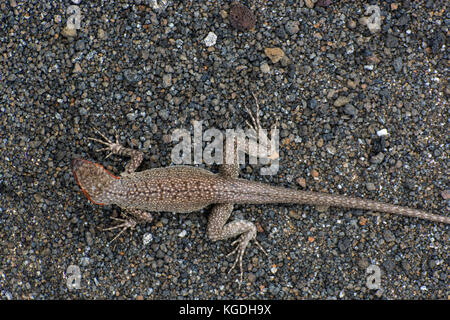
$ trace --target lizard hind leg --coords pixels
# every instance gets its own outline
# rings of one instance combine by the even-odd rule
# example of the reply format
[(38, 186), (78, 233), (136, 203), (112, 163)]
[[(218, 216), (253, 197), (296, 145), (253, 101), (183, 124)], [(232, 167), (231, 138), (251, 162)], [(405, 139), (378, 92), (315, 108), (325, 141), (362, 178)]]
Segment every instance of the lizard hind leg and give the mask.
[[(263, 150), (265, 151), (262, 156), (267, 159), (274, 160), (280, 158), (277, 150), (272, 149), (273, 146), (269, 145), (269, 141), (270, 141), (266, 132), (261, 126), (259, 116), (260, 108), (259, 103), (257, 98), (253, 92), (251, 93), (255, 101), (256, 109), (254, 113), (244, 104), (244, 107), (251, 121), (245, 120), (246, 123), (253, 132), (257, 135), (252, 138), (257, 140), (259, 144), (259, 151)], [(277, 124), (278, 120), (277, 119), (274, 125), (273, 125), (271, 130), (277, 130)], [(245, 152), (250, 155), (251, 150), (246, 146)], [(257, 156), (255, 153), (253, 156)]]
[(231, 214), (233, 208), (233, 204), (216, 204), (212, 209), (211, 213), (208, 220), (207, 234), (212, 241), (223, 240), (238, 236), (240, 237), (231, 244), (236, 245), (235, 249), (226, 256), (236, 254), (235, 260), (229, 271), (230, 273), (239, 262), (240, 274), (240, 279), (239, 286), (242, 282), (243, 274), (242, 261), (245, 251), (251, 240), (254, 240), (258, 247), (265, 253), (260, 244), (255, 241), (257, 231), (256, 227), (252, 222), (244, 220), (237, 220), (226, 223)]

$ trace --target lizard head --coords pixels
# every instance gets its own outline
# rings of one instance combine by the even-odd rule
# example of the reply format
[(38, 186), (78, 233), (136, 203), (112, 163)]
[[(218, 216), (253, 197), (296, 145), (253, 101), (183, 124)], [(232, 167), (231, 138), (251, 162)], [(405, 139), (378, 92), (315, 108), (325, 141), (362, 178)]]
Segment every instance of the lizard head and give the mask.
[(72, 171), (76, 181), (84, 195), (94, 204), (102, 205), (108, 202), (105, 196), (105, 191), (113, 181), (120, 179), (119, 177), (115, 176), (99, 164), (81, 159), (73, 159), (71, 162)]

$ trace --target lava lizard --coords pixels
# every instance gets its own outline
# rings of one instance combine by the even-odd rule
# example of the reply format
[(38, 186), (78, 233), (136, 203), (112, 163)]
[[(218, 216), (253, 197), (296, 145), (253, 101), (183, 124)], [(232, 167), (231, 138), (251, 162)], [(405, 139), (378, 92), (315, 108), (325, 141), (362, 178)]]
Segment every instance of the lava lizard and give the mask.
[(255, 239), (257, 231), (256, 227), (251, 221), (237, 220), (227, 222), (232, 212), (233, 204), (252, 204), (291, 203), (361, 209), (407, 216), (446, 224), (450, 224), (450, 217), (436, 215), (420, 210), (360, 198), (284, 188), (238, 178), (239, 172), (239, 164), (221, 164), (218, 175), (201, 168), (189, 166), (173, 166), (136, 172), (143, 159), (143, 153), (120, 145), (117, 138), (113, 143), (99, 132), (104, 140), (89, 138), (107, 146), (98, 151), (108, 150), (113, 154), (132, 157), (119, 177), (112, 174), (99, 164), (82, 159), (73, 159), (71, 163), (73, 175), (82, 192), (92, 203), (100, 205), (116, 205), (123, 209), (122, 215), (127, 219), (117, 219), (123, 222), (106, 230), (124, 228), (113, 240), (128, 228), (132, 228), (139, 222), (152, 222), (151, 212), (163, 212), (186, 213), (200, 210), (212, 204), (207, 226), (207, 235), (213, 241), (239, 237), (232, 243), (237, 245), (229, 255), (237, 254), (230, 271), (239, 263), (241, 281), (242, 283), (242, 258), (249, 243), (252, 239), (265, 254), (264, 250)]

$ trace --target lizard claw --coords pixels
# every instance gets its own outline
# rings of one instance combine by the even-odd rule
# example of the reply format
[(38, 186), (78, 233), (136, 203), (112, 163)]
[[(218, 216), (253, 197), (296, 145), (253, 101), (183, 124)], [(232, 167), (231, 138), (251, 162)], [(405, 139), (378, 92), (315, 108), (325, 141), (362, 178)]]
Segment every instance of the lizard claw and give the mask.
[(268, 257), (268, 254), (259, 242), (255, 239), (254, 240), (254, 241), (258, 248)]
[(114, 229), (122, 228), (122, 229), (110, 242), (109, 240), (109, 244), (113, 242), (115, 240), (124, 232), (128, 229), (132, 229), (136, 226), (137, 222), (134, 219), (130, 218), (124, 219), (120, 218), (110, 217), (114, 220), (122, 222), (122, 223), (116, 225), (108, 228), (104, 228), (103, 231), (116, 230)]
[(269, 255), (267, 253), (260, 244), (255, 238), (257, 233), (252, 234), (252, 233), (241, 234), (241, 236), (230, 244), (233, 246), (237, 245), (230, 253), (225, 256), (227, 257), (236, 254), (236, 257), (233, 264), (229, 270), (228, 275), (236, 266), (239, 262), (240, 275), (239, 288), (242, 282), (243, 276), (242, 259), (244, 255), (246, 249), (249, 244), (250, 240), (253, 240), (259, 249), (267, 256)]
[(249, 242), (245, 243), (241, 236), (236, 241), (232, 242), (232, 246), (235, 245), (237, 246), (225, 257), (228, 257), (235, 254), (236, 252), (236, 257), (234, 262), (230, 269), (229, 268), (228, 274), (233, 270), (238, 262), (239, 262), (240, 273), (240, 277), (239, 286), (239, 288), (241, 284), (243, 279), (242, 258), (244, 254), (246, 247), (248, 243)]
[(115, 138), (115, 142), (113, 142), (107, 138), (104, 134), (101, 133), (98, 129), (94, 128), (94, 129), (98, 135), (99, 134), (103, 139), (103, 140), (91, 137), (86, 138), (90, 140), (97, 142), (106, 146), (107, 147), (101, 148), (96, 150), (96, 152), (109, 151), (111, 152), (104, 158), (106, 159), (112, 155), (113, 154), (117, 153), (118, 148), (122, 147), (121, 146), (118, 140), (118, 136), (116, 133)]
[[(246, 106), (244, 104), (244, 107), (251, 120), (251, 122), (245, 120), (246, 124), (253, 130), (256, 135), (257, 136), (261, 133), (263, 129), (262, 128), (260, 124), (259, 113), (260, 109), (258, 100), (254, 93), (252, 91), (251, 93), (255, 101), (256, 107), (256, 112), (253, 114), (251, 110)], [(267, 144), (262, 144), (262, 150), (266, 150), (268, 151), (270, 149), (271, 154), (267, 154), (267, 159), (274, 160), (280, 157), (276, 150), (272, 150)], [(277, 129), (277, 125), (276, 124), (272, 126), (272, 130), (276, 130)], [(268, 141), (269, 140), (266, 134), (264, 141)], [(258, 137), (252, 137), (258, 140), (259, 137)], [(258, 143), (262, 143), (261, 141)]]
[(250, 117), (251, 121), (251, 123), (248, 121), (247, 120), (245, 121), (249, 127), (253, 129), (257, 132), (261, 129), (259, 118), (259, 104), (257, 99), (255, 95), (252, 92), (252, 96), (254, 97), (256, 104), (256, 111), (254, 116), (253, 114), (249, 108), (245, 105), (243, 106)]
[(225, 256), (228, 257), (235, 254), (236, 254), (236, 257), (233, 264), (229, 270), (228, 275), (236, 266), (239, 262), (240, 275), (239, 288), (242, 282), (243, 278), (243, 276), (242, 259), (244, 255), (246, 249), (248, 245), (250, 240), (254, 240), (258, 247), (267, 255), (267, 254), (260, 244), (258, 243), (254, 237), (255, 235), (249, 237), (249, 235), (247, 234), (242, 234), (240, 237), (231, 243), (232, 246), (236, 245), (236, 246), (230, 253)]
[[(94, 128), (94, 129), (98, 135), (99, 135), (105, 140), (101, 140), (96, 138), (88, 138), (88, 139), (99, 142), (100, 143), (108, 146), (114, 143), (110, 140), (96, 128)], [(116, 133), (116, 139), (115, 143), (118, 143), (118, 136)]]

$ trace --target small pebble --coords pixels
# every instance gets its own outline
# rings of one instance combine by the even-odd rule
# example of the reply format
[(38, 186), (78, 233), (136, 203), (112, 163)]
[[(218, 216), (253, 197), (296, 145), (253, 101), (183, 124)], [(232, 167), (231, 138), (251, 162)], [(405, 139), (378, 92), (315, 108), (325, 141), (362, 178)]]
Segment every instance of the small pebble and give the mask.
[(296, 181), (302, 188), (306, 188), (306, 180), (302, 177), (300, 177), (296, 179)]
[(76, 37), (77, 33), (77, 30), (74, 28), (69, 27), (65, 26), (61, 31), (61, 34), (67, 38), (72, 38)]
[(401, 71), (403, 66), (402, 59), (401, 57), (398, 57), (393, 60), (393, 65), (395, 72), (399, 72)]
[(352, 29), (356, 28), (357, 24), (355, 20), (349, 20), (347, 25), (348, 25), (349, 28)]
[(334, 105), (336, 107), (341, 107), (350, 102), (352, 100), (349, 97), (345, 96), (340, 96), (335, 100)]
[(379, 164), (383, 162), (385, 156), (384, 153), (381, 152), (376, 155), (370, 158), (370, 162), (374, 164)]
[(107, 37), (106, 32), (101, 28), (100, 27), (97, 31), (97, 37), (101, 40), (105, 40)]
[(216, 44), (217, 36), (215, 33), (211, 32), (209, 32), (207, 36), (204, 40), (205, 45), (208, 47), (210, 47)]
[(74, 67), (73, 69), (73, 73), (81, 73), (82, 71), (80, 64), (77, 62), (76, 62)]
[(265, 47), (264, 52), (269, 58), (272, 62), (272, 63), (276, 63), (281, 60), (284, 56), (285, 55), (282, 49), (277, 47), (272, 47), (274, 48), (266, 48)]
[(264, 63), (261, 63), (260, 68), (261, 72), (266, 73), (270, 73), (270, 67), (266, 62), (262, 62)]
[(277, 274), (275, 273), (279, 270), (278, 269), (276, 265), (272, 265), (270, 269), (270, 270), (273, 274)]
[(385, 43), (386, 47), (391, 48), (396, 48), (398, 45), (398, 38), (391, 34), (388, 34), (386, 38)]
[(443, 190), (441, 193), (442, 198), (445, 200), (449, 200), (450, 198), (450, 189), (446, 189), (448, 190)]
[(306, 6), (311, 9), (313, 8), (315, 4), (315, 0), (304, 0)]
[(143, 236), (143, 245), (146, 246), (151, 242), (153, 241), (153, 235), (150, 233), (145, 233)]
[(163, 82), (163, 86), (166, 88), (171, 86), (172, 84), (172, 78), (171, 74), (164, 74), (162, 78)]
[(292, 35), (296, 34), (299, 30), (299, 22), (297, 21), (288, 21), (285, 26), (286, 32), (291, 35)]
[(344, 107), (344, 113), (351, 116), (356, 116), (358, 113), (358, 109), (356, 108), (351, 104), (346, 104)]
[(316, 4), (317, 6), (322, 7), (327, 7), (331, 5), (332, 1), (330, 0), (318, 0)]
[(387, 229), (386, 231), (385, 229), (383, 236), (386, 242), (391, 242), (395, 240), (395, 236), (394, 235), (391, 231)]
[(375, 191), (376, 189), (376, 187), (374, 183), (369, 182), (367, 183), (366, 184), (366, 189), (369, 191)]
[(136, 83), (140, 81), (141, 80), (141, 76), (140, 75), (136, 70), (130, 69), (126, 69), (123, 74), (125, 79), (130, 83)]

